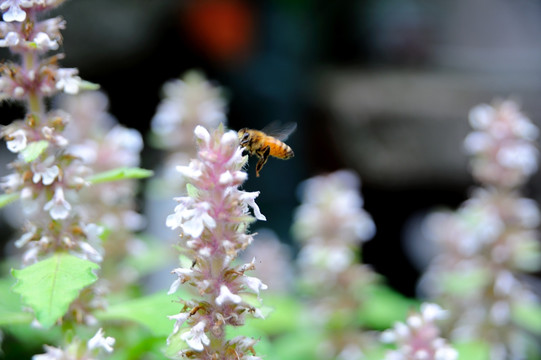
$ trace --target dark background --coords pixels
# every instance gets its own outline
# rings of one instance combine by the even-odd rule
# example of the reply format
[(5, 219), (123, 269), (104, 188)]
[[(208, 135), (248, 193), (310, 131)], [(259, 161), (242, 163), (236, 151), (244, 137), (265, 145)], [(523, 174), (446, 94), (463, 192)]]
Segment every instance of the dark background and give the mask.
[[(467, 120), (468, 110), (479, 103), (512, 96), (520, 101), (526, 113), (536, 122), (540, 112), (541, 76), (541, 2), (521, 0), (426, 0), (281, 0), (256, 2), (245, 0), (70, 0), (57, 10), (67, 21), (62, 50), (66, 55), (62, 66), (78, 68), (83, 79), (99, 84), (110, 98), (112, 114), (124, 125), (138, 129), (145, 135), (160, 99), (160, 89), (165, 81), (178, 77), (189, 69), (198, 69), (229, 92), (229, 128), (261, 128), (273, 121), (298, 123), (297, 131), (288, 142), (295, 151), (296, 157), (285, 162), (271, 159), (258, 179), (253, 176), (254, 163), (250, 162), (250, 179), (244, 187), (250, 191), (262, 191), (257, 203), (268, 219), (264, 226), (274, 229), (285, 242), (292, 243), (289, 229), (293, 212), (298, 203), (296, 189), (299, 182), (311, 176), (344, 168), (354, 169), (362, 179), (366, 210), (372, 215), (377, 227), (377, 236), (363, 246), (363, 259), (388, 278), (391, 285), (407, 295), (413, 295), (422, 259), (415, 263), (405, 253), (420, 255), (422, 247), (415, 240), (421, 236), (419, 221), (424, 213), (440, 206), (456, 207), (465, 199), (474, 183), (469, 174), (467, 160), (462, 150), (462, 141), (469, 130)], [(0, 113), (3, 125), (22, 115), (15, 104), (5, 104)], [(157, 153), (147, 145), (142, 166), (152, 168)], [(536, 177), (525, 190), (528, 196), (539, 198), (539, 182)]]

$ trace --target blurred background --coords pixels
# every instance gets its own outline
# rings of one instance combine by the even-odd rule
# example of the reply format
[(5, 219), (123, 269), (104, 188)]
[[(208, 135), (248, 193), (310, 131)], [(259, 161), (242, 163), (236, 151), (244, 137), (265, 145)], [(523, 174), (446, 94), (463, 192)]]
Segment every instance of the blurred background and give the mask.
[[(372, 215), (377, 227), (377, 235), (363, 247), (363, 260), (388, 278), (390, 285), (407, 295), (413, 295), (418, 275), (428, 255), (417, 242), (422, 236), (420, 221), (426, 212), (442, 206), (455, 207), (465, 200), (473, 184), (461, 143), (469, 131), (468, 110), (479, 103), (511, 97), (519, 101), (525, 113), (538, 125), (541, 112), (541, 1), (537, 0), (273, 0), (262, 1), (236, 0), (69, 0), (58, 11), (67, 21), (62, 51), (67, 55), (62, 66), (78, 68), (83, 79), (99, 84), (110, 98), (111, 112), (123, 125), (136, 128), (146, 135), (160, 99), (160, 89), (164, 82), (180, 76), (190, 69), (197, 69), (228, 91), (230, 129), (261, 128), (273, 121), (298, 123), (297, 130), (288, 141), (296, 155), (291, 161), (269, 160), (259, 179), (254, 176), (255, 162), (251, 161), (246, 191), (262, 191), (257, 203), (269, 220), (261, 226), (273, 229), (284, 242), (292, 243), (289, 229), (294, 208), (298, 205), (297, 186), (305, 178), (343, 168), (354, 169), (361, 178), (366, 210)], [(17, 105), (9, 103), (0, 108), (1, 123), (6, 124), (23, 115)], [(538, 176), (529, 184), (527, 196), (540, 200), (541, 190)], [(153, 168), (156, 152), (146, 145), (142, 167)]]

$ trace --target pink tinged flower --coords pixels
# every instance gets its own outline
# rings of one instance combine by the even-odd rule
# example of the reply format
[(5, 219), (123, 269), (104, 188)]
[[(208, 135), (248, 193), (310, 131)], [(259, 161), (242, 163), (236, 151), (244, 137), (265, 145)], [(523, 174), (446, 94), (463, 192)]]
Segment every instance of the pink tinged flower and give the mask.
[(188, 331), (184, 333), (180, 336), (182, 340), (186, 341), (186, 342), (193, 350), (201, 352), (204, 348), (204, 345), (210, 345), (210, 340), (205, 333), (205, 329), (206, 325), (205, 321), (201, 321), (194, 326)]
[(240, 191), (240, 200), (247, 204), (248, 205), (253, 209), (256, 219), (263, 221), (266, 221), (266, 217), (261, 213), (259, 208), (257, 204), (255, 202), (255, 198), (259, 195), (260, 191), (254, 192), (248, 192)]
[(104, 337), (104, 333), (101, 327), (97, 332), (87, 343), (87, 347), (89, 350), (100, 349), (100, 348), (105, 350), (106, 352), (111, 353), (113, 350), (113, 346), (115, 343), (115, 338), (111, 337)]
[(169, 295), (172, 294), (177, 291), (179, 285), (190, 279), (191, 275), (193, 274), (193, 270), (189, 269), (181, 268), (176, 268), (171, 272), (177, 275), (177, 279), (173, 282), (167, 294)]
[(74, 68), (59, 68), (56, 73), (56, 90), (62, 90), (68, 94), (78, 94), (79, 90), (82, 81), (78, 75), (78, 70)]
[(188, 180), (191, 181), (196, 181), (202, 176), (201, 165), (198, 161), (191, 161), (189, 165), (187, 166), (177, 166), (176, 169), (183, 177), (183, 178)]
[(63, 189), (61, 187), (57, 187), (53, 197), (50, 201), (45, 204), (43, 209), (46, 211), (49, 211), (51, 217), (55, 220), (59, 220), (66, 219), (69, 214), (71, 209), (71, 205), (65, 200), (64, 195)]
[(4, 0), (0, 5), (0, 10), (5, 11), (3, 15), (3, 20), (7, 22), (14, 22), (12, 21), (21, 22), (26, 19), (26, 12), (20, 8), (22, 7), (27, 7), (32, 6), (33, 1), (25, 0)]
[(210, 141), (210, 135), (206, 128), (200, 125), (199, 125), (194, 129), (194, 133), (197, 139), (202, 141), (203, 143), (208, 145)]
[(242, 299), (239, 295), (235, 294), (232, 293), (226, 285), (221, 285), (220, 290), (220, 292), (218, 296), (215, 300), (216, 304), (220, 306), (227, 303), (231, 303), (238, 304), (240, 303)]
[(7, 141), (7, 146), (8, 150), (14, 153), (17, 153), (25, 149), (27, 145), (27, 139), (25, 131), (21, 129), (19, 129), (10, 134), (9, 135), (10, 140)]
[(0, 47), (10, 47), (18, 45), (20, 41), (20, 37), (18, 33), (11, 31), (6, 34), (5, 38), (1, 39), (0, 40)]
[(168, 319), (173, 320), (175, 320), (175, 326), (174, 324), (173, 334), (176, 334), (180, 329), (180, 328), (184, 323), (190, 315), (190, 313), (188, 312), (183, 312), (185, 313), (180, 313), (175, 315), (169, 316), (168, 315)]

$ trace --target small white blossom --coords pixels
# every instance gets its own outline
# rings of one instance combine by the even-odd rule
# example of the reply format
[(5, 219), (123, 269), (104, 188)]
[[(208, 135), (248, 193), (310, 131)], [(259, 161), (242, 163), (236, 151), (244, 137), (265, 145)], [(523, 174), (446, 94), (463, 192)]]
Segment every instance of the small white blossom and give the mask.
[(23, 183), (22, 180), (21, 176), (17, 173), (13, 173), (0, 178), (0, 188), (4, 190), (6, 193), (14, 191)]
[(19, 129), (10, 134), (9, 135), (10, 141), (9, 139), (6, 143), (9, 150), (14, 153), (17, 153), (25, 149), (27, 145), (27, 139), (25, 130)]
[(49, 212), (51, 216), (54, 220), (59, 220), (67, 218), (69, 214), (71, 209), (71, 205), (65, 200), (63, 189), (61, 187), (57, 187), (54, 194), (53, 198), (48, 202), (44, 206), (44, 210)]
[(218, 296), (215, 300), (216, 304), (220, 306), (226, 303), (232, 303), (236, 304), (240, 303), (242, 299), (239, 295), (235, 294), (232, 293), (226, 285), (222, 285), (220, 288), (220, 292)]
[(23, 7), (28, 7), (33, 5), (33, 1), (29, 0), (4, 0), (0, 5), (0, 10), (4, 10), (9, 9), (3, 13), (3, 20), (7, 22), (14, 22), (12, 21), (21, 22), (26, 19), (26, 12), (20, 8)]
[(78, 75), (78, 70), (74, 68), (61, 68), (57, 70), (56, 77), (56, 90), (62, 90), (68, 94), (78, 94), (82, 80)]
[(205, 329), (206, 325), (205, 321), (201, 321), (190, 329), (190, 330), (186, 332), (181, 335), (181, 339), (185, 341), (192, 349), (199, 352), (204, 349), (204, 345), (210, 345), (210, 340), (205, 333)]
[(20, 41), (20, 37), (18, 33), (11, 31), (6, 34), (5, 38), (1, 39), (0, 40), (0, 47), (10, 47), (18, 45)]
[(62, 349), (47, 345), (44, 345), (44, 350), (45, 348), (46, 353), (42, 354), (33, 355), (32, 360), (61, 360), (66, 359), (67, 354)]
[[(32, 176), (32, 181), (37, 184), (41, 181), (45, 186), (52, 184), (58, 175), (59, 175), (60, 171), (59, 167), (56, 165), (50, 167), (40, 166), (36, 166), (33, 177)], [(39, 164), (42, 165), (44, 164)]]
[(448, 317), (448, 311), (442, 309), (438, 304), (430, 303), (423, 303), (420, 308), (422, 317), (425, 321), (430, 322), (437, 320), (442, 320)]
[(174, 326), (173, 333), (171, 334), (176, 334), (180, 329), (180, 328), (190, 315), (190, 313), (188, 312), (183, 312), (185, 313), (180, 313), (175, 315), (169, 316), (168, 315), (168, 319), (173, 320), (175, 320), (175, 324)]
[(177, 279), (173, 282), (167, 294), (169, 295), (172, 294), (177, 291), (178, 288), (180, 284), (190, 279), (190, 277), (193, 273), (193, 270), (189, 269), (181, 268), (176, 268), (170, 273), (173, 273), (177, 275)]
[(260, 290), (265, 290), (269, 287), (265, 284), (259, 279), (255, 277), (245, 276), (244, 275), (241, 279), (246, 286), (247, 287), (251, 290), (258, 295), (259, 295)]
[[(210, 208), (210, 204), (205, 202), (200, 202), (196, 204), (193, 203), (193, 199), (189, 198), (181, 198), (186, 199), (186, 203), (182, 203), (177, 206), (174, 214), (168, 216), (165, 224), (173, 229), (180, 227), (184, 233), (194, 238), (198, 238), (202, 234), (205, 227), (212, 229), (216, 226), (216, 221), (207, 213)], [(192, 203), (190, 207), (185, 205)]]
[(57, 41), (50, 38), (49, 35), (43, 32), (38, 32), (40, 33), (37, 33), (33, 40), (39, 50), (57, 50), (59, 46)]
[(101, 327), (94, 336), (87, 343), (87, 349), (92, 350), (100, 348), (104, 349), (106, 352), (111, 353), (113, 350), (113, 346), (115, 343), (115, 338), (111, 337), (104, 337), (104, 333), (102, 329)]
[(260, 191), (253, 192), (249, 192), (239, 191), (240, 195), (240, 200), (243, 201), (253, 209), (255, 217), (259, 220), (266, 221), (266, 217), (261, 213), (259, 208), (255, 201), (255, 198), (259, 196)]

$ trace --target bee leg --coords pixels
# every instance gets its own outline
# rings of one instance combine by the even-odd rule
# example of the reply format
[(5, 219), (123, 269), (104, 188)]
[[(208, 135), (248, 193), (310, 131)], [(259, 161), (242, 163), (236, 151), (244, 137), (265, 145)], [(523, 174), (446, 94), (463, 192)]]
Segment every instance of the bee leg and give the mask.
[(259, 177), (259, 173), (267, 161), (270, 153), (270, 147), (268, 146), (264, 148), (262, 152), (258, 153), (260, 158), (256, 166), (256, 176)]

